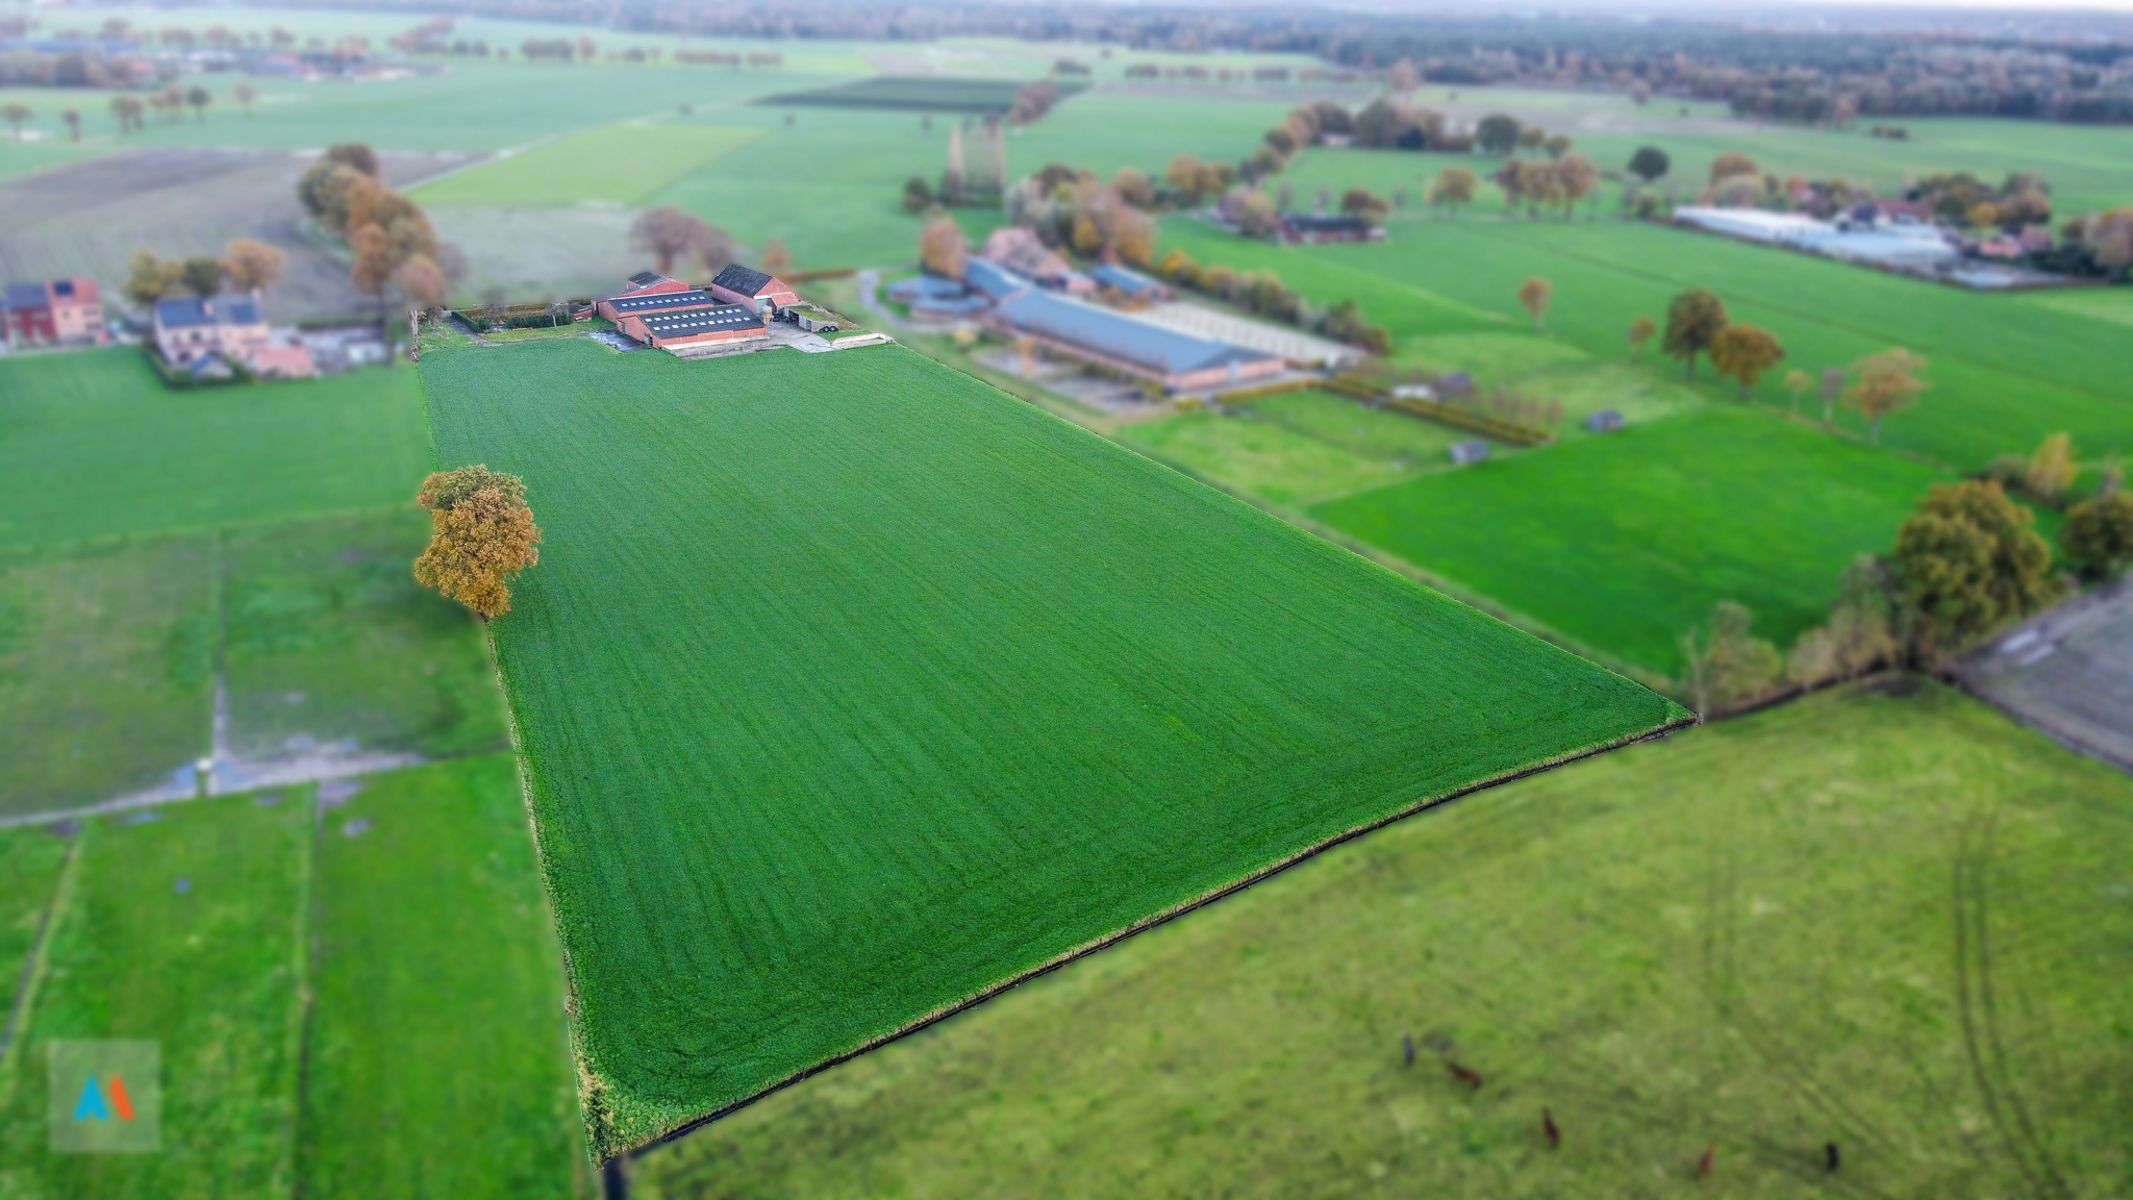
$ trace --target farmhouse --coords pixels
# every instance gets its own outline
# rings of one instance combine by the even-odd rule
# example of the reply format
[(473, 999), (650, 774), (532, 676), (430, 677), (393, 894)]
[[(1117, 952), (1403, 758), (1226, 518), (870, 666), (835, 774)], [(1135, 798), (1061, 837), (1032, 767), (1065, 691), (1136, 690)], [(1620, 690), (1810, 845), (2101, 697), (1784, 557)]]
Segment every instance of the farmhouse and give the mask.
[(721, 270), (710, 285), (710, 292), (715, 298), (730, 304), (744, 305), (756, 313), (774, 313), (777, 309), (798, 303), (799, 298), (790, 286), (773, 275), (739, 264), (730, 264)]
[(1385, 231), (1359, 216), (1348, 214), (1284, 213), (1278, 218), (1277, 233), (1281, 240), (1292, 243), (1346, 243), (1385, 240)]
[(299, 344), (279, 344), (266, 322), (257, 298), (241, 294), (212, 298), (186, 297), (158, 300), (153, 309), (153, 337), (157, 351), (167, 363), (205, 377), (228, 374), (218, 364), (235, 363), (268, 378), (300, 378), (316, 374), (308, 349)]
[(1047, 349), (1090, 364), (1153, 383), (1168, 391), (1190, 391), (1226, 387), (1279, 374), (1286, 367), (1282, 357), (1200, 336), (1067, 296), (1029, 287), (1006, 298), (993, 309), (991, 320), (1002, 328), (1030, 338)]
[(89, 278), (69, 278), (44, 281), (12, 283), (6, 288), (5, 339), (16, 347), (106, 344), (108, 338), (97, 282)]

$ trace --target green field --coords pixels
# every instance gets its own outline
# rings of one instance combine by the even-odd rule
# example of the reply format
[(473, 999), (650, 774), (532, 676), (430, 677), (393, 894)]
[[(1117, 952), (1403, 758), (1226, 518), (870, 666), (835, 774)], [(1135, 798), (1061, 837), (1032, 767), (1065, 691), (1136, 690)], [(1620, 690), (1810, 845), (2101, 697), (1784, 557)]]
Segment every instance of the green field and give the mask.
[(1858, 553), (1887, 549), (1917, 499), (1946, 473), (1758, 413), (1713, 409), (1346, 497), (1310, 510), (1315, 518), (1581, 644), (1662, 676), (1679, 673), (1681, 635), (1704, 622), (1716, 600), (1737, 599), (1757, 613), (1757, 632), (1782, 644), (1825, 617), (1839, 574)]
[(482, 204), (525, 207), (594, 203), (632, 205), (691, 173), (707, 167), (760, 134), (759, 130), (661, 121), (633, 123), (575, 133), (455, 173), (416, 189), (411, 196), (423, 205)]
[(103, 351), (12, 357), (0, 361), (0, 550), (286, 519), (294, 516), (406, 503), (425, 468), (421, 406), (412, 370), (363, 371), (310, 381), (172, 390), (164, 387), (139, 351), (115, 348)]
[[(1509, 317), (1518, 313), (1516, 291), (1527, 277), (1545, 277), (1555, 288), (1547, 323), (1554, 336), (1604, 362), (1626, 362), (1624, 332), (1639, 312), (1663, 319), (1669, 298), (1690, 286), (1710, 287), (1725, 299), (1734, 319), (1768, 327), (1787, 346), (1789, 358), (1756, 392), (1762, 404), (1790, 404), (1778, 383), (1785, 369), (1799, 367), (1811, 374), (1899, 344), (1926, 356), (1931, 386), (1914, 409), (1888, 419), (1882, 441), (1962, 467), (1979, 467), (1999, 453), (2030, 450), (2047, 434), (2069, 430), (2083, 456), (2099, 456), (2132, 442), (2133, 412), (2116, 380), (2123, 356), (2124, 325), (2113, 319), (2025, 302), (2028, 298), (1971, 293), (1766, 248), (1642, 223), (1417, 219), (1397, 224), (1388, 243), (1364, 247), (1281, 247), (1228, 235), (1192, 220), (1165, 221), (1163, 238), (1205, 264), (1273, 270), (1287, 283), (1324, 304), (1355, 295), (1372, 321), (1388, 326), (1405, 354), (1431, 347), (1430, 335), (1468, 332), (1467, 322), (1445, 312), (1445, 299)], [(1642, 370), (1681, 379), (1680, 364), (1654, 356)], [(1704, 369), (1702, 391), (1713, 398), (1734, 392)], [(1840, 411), (1840, 427), (1864, 434), (1857, 416)]]
[[(2133, 834), (2133, 784), (1942, 688), (1907, 684), (1816, 697), (1475, 796), (1321, 857), (1306, 867), (763, 1102), (639, 1161), (636, 1193), (661, 1200), (722, 1196), (922, 1196), (988, 1193), (1004, 1178), (1025, 1195), (1902, 1196), (2122, 1195), (2133, 1189), (2123, 1082), (2133, 1070), (2133, 997), (2118, 966), (2133, 935), (2123, 846)], [(1486, 1077), (1476, 1094), (1448, 1080), (1435, 1046)], [(1538, 1129), (1545, 1106), (1564, 1138), (1552, 1151)], [(1713, 1178), (1694, 1179), (1696, 1158), (1715, 1142)], [(1826, 1141), (1840, 1144), (1842, 1171), (1823, 1175)], [(1420, 1061), (1403, 1069), (1401, 1037), (1415, 1037)]]
[[(544, 905), (512, 759), (498, 754), (338, 783), (316, 818), (309, 786), (94, 818), (74, 835), (74, 861), (57, 875), (68, 840), (44, 829), (0, 829), (0, 957), (10, 993), (48, 903), (54, 912), (21, 1034), (0, 1062), (0, 1195), (25, 1200), (112, 1195), (165, 1196), (585, 1196), (591, 1184), (573, 1107), (556, 945)], [(152, 1039), (161, 1050), (161, 1151), (142, 1155), (60, 1155), (46, 1151), (47, 1043), (74, 1038)]]
[(100, 545), (66, 557), (0, 553), (0, 760), (8, 765), (0, 780), (0, 816), (73, 807), (168, 782), (208, 750), (217, 610), (215, 548), (211, 536), (189, 535), (158, 540)]
[(1209, 481), (1295, 509), (1414, 476), (1423, 469), (1445, 465), (1449, 446), (1464, 437), (1451, 429), (1391, 411), (1367, 408), (1353, 399), (1322, 391), (1302, 391), (1269, 396), (1232, 406), (1233, 412), (1200, 411), (1120, 426), (1115, 435), (1120, 442)]
[(495, 351), (434, 351), (421, 364), (441, 459), (522, 473), (545, 534), (542, 557), (494, 632), (530, 775), (544, 858), (572, 972), (595, 1144), (603, 1152), (641, 1141), (1330, 838), (1475, 782), (1661, 726), (1682, 711), (1651, 694), (903, 349), (821, 356), (774, 353), (698, 365), (566, 341)]
[(247, 528), (225, 538), (222, 668), (226, 676), (231, 750), (241, 757), (273, 757), (324, 742), (351, 742), (362, 751), (453, 757), (509, 748), (502, 712), (476, 626), (462, 610), (415, 583), (409, 566), (428, 540), (428, 522), (411, 503), (406, 509)]
[(511, 757), (493, 756), (373, 777), (348, 803), (324, 816), (317, 853), (313, 1014), (300, 1163), (307, 1197), (440, 1196), (570, 1197), (589, 1182), (574, 1109), (562, 1010), (563, 986)]
[(43, 829), (17, 827), (0, 831), (0, 1010), (11, 1010), (26, 960), (33, 950), (61, 870), (67, 862), (68, 841)]
[[(68, 895), (52, 930), (24, 1034), (0, 1067), (0, 1194), (23, 1198), (140, 1195), (172, 1197), (287, 1194), (295, 1183), (294, 1138), (301, 1024), (302, 916), (311, 880), (310, 819), (305, 805), (291, 801), (265, 808), (246, 797), (151, 810), (149, 824), (116, 819), (90, 825), (83, 831)], [(53, 1039), (148, 1038), (161, 1045), (161, 1151), (151, 1154), (60, 1155), (46, 1152), (47, 1043)]]
[[(757, 102), (766, 106), (889, 109), (947, 113), (1005, 113), (1027, 81), (1019, 79), (989, 79), (930, 76), (875, 76), (816, 89), (765, 96)], [(1070, 93), (1073, 85), (1066, 85), (1060, 90)]]

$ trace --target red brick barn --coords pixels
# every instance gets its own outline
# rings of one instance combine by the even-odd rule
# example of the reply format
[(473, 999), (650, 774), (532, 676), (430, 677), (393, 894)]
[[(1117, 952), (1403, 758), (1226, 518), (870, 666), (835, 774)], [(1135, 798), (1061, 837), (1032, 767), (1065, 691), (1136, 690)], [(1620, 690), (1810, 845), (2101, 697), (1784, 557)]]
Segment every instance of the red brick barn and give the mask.
[(732, 264), (721, 270), (710, 286), (711, 295), (728, 303), (745, 305), (760, 315), (799, 303), (799, 298), (790, 286), (773, 275), (738, 264)]

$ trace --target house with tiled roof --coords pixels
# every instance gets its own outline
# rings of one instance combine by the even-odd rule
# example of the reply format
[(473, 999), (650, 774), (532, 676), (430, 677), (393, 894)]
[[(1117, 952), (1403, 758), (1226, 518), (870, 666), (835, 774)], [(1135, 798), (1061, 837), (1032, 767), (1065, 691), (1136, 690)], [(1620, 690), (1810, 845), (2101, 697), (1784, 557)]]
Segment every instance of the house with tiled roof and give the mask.
[(308, 351), (296, 343), (277, 343), (257, 296), (243, 293), (213, 297), (175, 297), (158, 300), (152, 308), (152, 335), (157, 352), (171, 366), (193, 370), (212, 358), (238, 364), (259, 375), (272, 378), (306, 377), (316, 372)]
[(712, 281), (709, 290), (714, 297), (727, 303), (745, 305), (760, 314), (773, 313), (779, 309), (799, 303), (799, 298), (791, 286), (772, 274), (736, 263), (724, 267)]
[(97, 281), (85, 277), (9, 283), (5, 291), (5, 341), (17, 348), (99, 345), (109, 342)]

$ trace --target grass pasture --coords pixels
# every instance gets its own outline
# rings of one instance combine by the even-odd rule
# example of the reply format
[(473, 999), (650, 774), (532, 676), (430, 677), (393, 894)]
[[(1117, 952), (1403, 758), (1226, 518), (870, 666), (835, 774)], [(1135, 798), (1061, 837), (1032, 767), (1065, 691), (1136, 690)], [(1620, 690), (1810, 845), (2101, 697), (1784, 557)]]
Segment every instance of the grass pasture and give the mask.
[(421, 364), (442, 463), (483, 462), (524, 476), (546, 540), (494, 635), (529, 771), (544, 861), (570, 961), (595, 1145), (603, 1154), (639, 1142), (1322, 841), (1470, 783), (1661, 726), (1682, 714), (1665, 700), (906, 350), (815, 356), (776, 352), (696, 365), (562, 341), (499, 352), (438, 350)]
[[(1370, 319), (1389, 327), (1403, 355), (1434, 356), (1432, 335), (1466, 332), (1445, 319), (1445, 300), (1523, 322), (1515, 294), (1525, 278), (1540, 277), (1553, 283), (1548, 335), (1602, 362), (1628, 365), (1624, 331), (1640, 312), (1662, 320), (1670, 297), (1691, 286), (1707, 286), (1724, 297), (1734, 320), (1765, 326), (1785, 344), (1789, 357), (1754, 393), (1766, 406), (1790, 404), (1778, 381), (1797, 366), (1811, 374), (1899, 344), (1927, 357), (1930, 386), (1914, 408), (1887, 420), (1883, 443), (1965, 468), (1981, 466), (1999, 453), (2030, 450), (2047, 434), (2068, 430), (2084, 455), (2100, 455), (2127, 444), (2133, 412), (2115, 379), (2123, 356), (2124, 324), (2110, 317), (2045, 307), (2032, 298), (1971, 293), (1773, 249), (1653, 225), (1615, 221), (1416, 220), (1397, 223), (1387, 243), (1369, 246), (1283, 247), (1227, 235), (1193, 220), (1166, 220), (1163, 239), (1204, 264), (1269, 270), (1323, 304), (1355, 296)], [(1682, 380), (1680, 364), (1653, 355), (1639, 370), (1673, 383)], [(1706, 363), (1695, 390), (1714, 398), (1731, 397), (1734, 386), (1713, 379)], [(1864, 436), (1857, 416), (1839, 411), (1839, 427)]]
[[(2133, 932), (2123, 845), (2133, 830), (2133, 783), (1943, 688), (1912, 696), (1855, 688), (1574, 765), (1388, 828), (1197, 916), (1102, 954), (652, 1152), (637, 1164), (636, 1191), (651, 1200), (747, 1195), (869, 1196), (982, 1194), (1005, 1178), (1026, 1194), (1295, 1196), (1892, 1196), (2123, 1195), (2133, 1184), (2133, 1155), (2121, 1131), (2133, 1044), (2133, 998), (2116, 967)], [(1474, 1094), (1447, 1079), (1436, 1045), (1486, 1077)], [(1562, 1147), (1551, 1151), (1538, 1130), (1543, 1106), (1560, 1122)], [(1697, 1155), (1716, 1142), (1713, 1178), (1694, 1178)], [(1824, 1142), (1841, 1145), (1842, 1171), (1823, 1175)], [(1401, 1037), (1414, 1037), (1420, 1061), (1403, 1069)]]
[(215, 546), (210, 536), (191, 535), (143, 542), (101, 545), (70, 556), (0, 554), (0, 763), (0, 816), (69, 808), (168, 783), (208, 750), (217, 608)]
[(1392, 483), (1446, 463), (1449, 446), (1467, 435), (1393, 411), (1371, 408), (1336, 393), (1308, 390), (1267, 396), (1230, 406), (1232, 412), (1201, 411), (1121, 425), (1114, 435), (1120, 442), (1212, 482), (1294, 509)]
[(756, 129), (659, 120), (581, 131), (450, 174), (415, 190), (412, 198), (424, 205), (558, 206), (587, 203), (632, 205), (691, 173), (707, 167), (760, 134)]
[(415, 584), (409, 565), (427, 543), (428, 522), (411, 503), (406, 510), (319, 519), (237, 530), (224, 540), (222, 665), (228, 691), (231, 751), (242, 758), (272, 758), (324, 742), (351, 742), (364, 751), (453, 757), (508, 748), (506, 730), (476, 626), (458, 607)]
[(406, 503), (427, 467), (420, 402), (412, 370), (361, 371), (317, 380), (175, 390), (164, 387), (138, 350), (114, 349), (0, 359), (0, 550), (188, 530)]
[(389, 1195), (566, 1197), (589, 1184), (575, 1110), (562, 1010), (562, 980), (511, 756), (497, 755), (374, 776), (344, 804), (323, 815), (318, 834), (310, 1059), (300, 1154), (305, 1196), (328, 1200)]
[[(140, 1195), (174, 1197), (287, 1194), (295, 1183), (294, 1139), (304, 950), (300, 933), (311, 873), (309, 808), (293, 795), (270, 807), (240, 796), (150, 811), (146, 822), (122, 819), (93, 822), (83, 830), (68, 895), (51, 932), (24, 1035), (0, 1066), (0, 1194), (23, 1198)], [(57, 1155), (46, 1152), (46, 1042), (116, 1037), (145, 1038), (161, 1043), (163, 1150), (152, 1154)]]
[(1679, 636), (1703, 622), (1717, 599), (1739, 600), (1757, 613), (1757, 632), (1782, 646), (1826, 615), (1838, 575), (1856, 554), (1888, 547), (1917, 498), (1946, 473), (1759, 413), (1711, 409), (1337, 499), (1310, 511), (1317, 520), (1423, 568), (1469, 595), (1480, 596), (1611, 658), (1666, 676), (1679, 672)]

